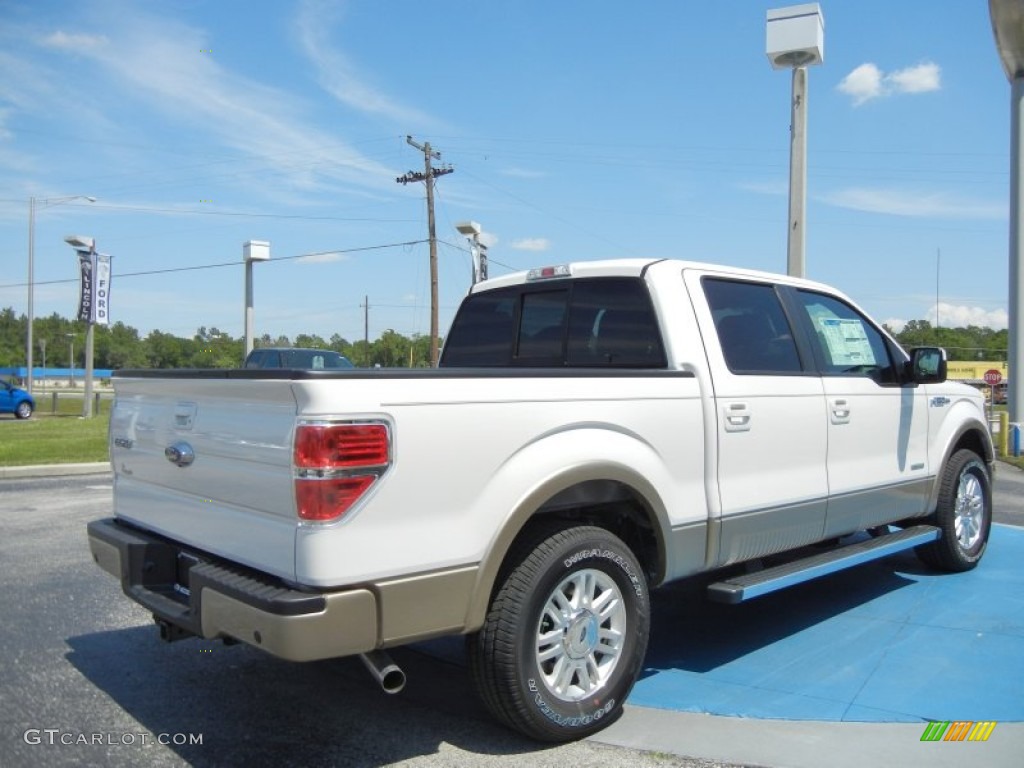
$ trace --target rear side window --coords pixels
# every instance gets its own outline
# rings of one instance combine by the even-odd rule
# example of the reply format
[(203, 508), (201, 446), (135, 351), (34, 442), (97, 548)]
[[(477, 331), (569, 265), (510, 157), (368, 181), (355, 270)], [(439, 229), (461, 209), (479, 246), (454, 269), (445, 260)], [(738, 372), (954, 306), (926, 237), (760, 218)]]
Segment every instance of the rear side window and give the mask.
[(741, 374), (793, 374), (802, 372), (801, 363), (792, 331), (774, 286), (767, 284), (705, 278), (703, 284), (725, 360), (731, 372)]
[(491, 291), (471, 296), (462, 305), (455, 319), (445, 342), (441, 365), (462, 367), (510, 365), (515, 329), (515, 317), (518, 295), (507, 291)]
[(451, 328), (441, 361), (441, 366), (604, 367), (666, 367), (666, 360), (659, 330), (646, 288), (639, 278), (594, 278), (553, 285), (528, 285), (486, 292), (469, 297), (460, 310)]

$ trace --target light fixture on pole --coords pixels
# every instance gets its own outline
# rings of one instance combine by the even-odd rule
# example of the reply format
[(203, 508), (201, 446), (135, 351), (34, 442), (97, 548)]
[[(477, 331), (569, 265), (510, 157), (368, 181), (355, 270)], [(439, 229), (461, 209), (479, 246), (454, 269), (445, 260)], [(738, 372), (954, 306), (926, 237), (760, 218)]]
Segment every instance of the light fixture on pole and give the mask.
[(989, 8), (996, 46), (1006, 75), (1011, 85), (1009, 272), (1009, 291), (1007, 405), (1010, 422), (1019, 422), (1021, 417), (1020, 409), (1024, 404), (1024, 383), (1020, 367), (1024, 362), (1024, 325), (1022, 321), (1020, 300), (1024, 285), (1024, 276), (1021, 269), (1021, 253), (1024, 248), (1022, 225), (1024, 217), (1024, 171), (1022, 167), (1021, 146), (1024, 139), (1024, 55), (1024, 0), (989, 0)]
[(245, 296), (244, 329), (245, 357), (252, 351), (254, 345), (253, 338), (253, 319), (254, 315), (253, 304), (253, 280), (252, 265), (254, 261), (265, 261), (270, 259), (270, 243), (266, 241), (251, 241), (243, 243), (243, 259), (245, 263)]
[(95, 197), (83, 195), (58, 198), (38, 199), (34, 197), (29, 198), (28, 264), (26, 358), (26, 390), (31, 394), (33, 385), (34, 352), (33, 347), (34, 301), (34, 257), (35, 221), (37, 208), (45, 208), (81, 199), (86, 200), (91, 203), (96, 201)]
[(823, 40), (824, 22), (818, 2), (767, 11), (766, 53), (773, 69), (792, 69), (789, 201), (787, 229), (787, 273), (792, 276), (804, 277), (806, 270), (805, 251), (806, 177), (806, 140), (807, 66), (821, 64), (823, 60)]
[(465, 236), (470, 242), (473, 266), (472, 271), (472, 285), (487, 279), (486, 245), (479, 240), (482, 233), (481, 225), (474, 221), (456, 222), (455, 227), (459, 233)]

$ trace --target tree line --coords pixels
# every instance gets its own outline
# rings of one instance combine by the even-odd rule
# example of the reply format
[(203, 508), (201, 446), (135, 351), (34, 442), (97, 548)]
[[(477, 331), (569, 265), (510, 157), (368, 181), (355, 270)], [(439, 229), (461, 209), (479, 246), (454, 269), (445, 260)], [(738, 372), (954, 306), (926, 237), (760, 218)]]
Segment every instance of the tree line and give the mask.
[[(142, 368), (233, 368), (241, 366), (244, 357), (244, 338), (231, 336), (215, 327), (200, 327), (190, 339), (154, 330), (143, 338), (135, 328), (117, 322), (109, 326), (96, 326), (94, 337), (94, 366), (101, 369)], [(255, 340), (255, 346), (309, 347), (336, 350), (361, 367), (425, 367), (429, 365), (429, 336), (417, 334), (407, 337), (389, 329), (373, 341), (350, 341), (335, 333), (328, 340), (316, 334), (300, 334), (294, 337), (263, 335)], [(917, 346), (943, 346), (952, 360), (1006, 360), (1009, 331), (973, 326), (962, 328), (934, 327), (926, 320), (914, 320), (893, 336), (906, 348)], [(69, 353), (74, 350), (76, 369), (84, 366), (86, 324), (54, 314), (34, 320), (34, 365), (42, 367), (44, 360), (49, 368), (69, 368)], [(26, 315), (16, 315), (11, 307), (0, 310), (0, 367), (25, 366)]]
[[(94, 333), (94, 367), (98, 369), (147, 368), (239, 368), (245, 357), (243, 337), (235, 337), (214, 327), (200, 327), (190, 339), (155, 330), (143, 337), (136, 329), (120, 321), (108, 326), (96, 326)], [(254, 339), (255, 347), (309, 347), (336, 350), (360, 367), (425, 367), (429, 365), (429, 336), (417, 334), (407, 337), (389, 329), (372, 341), (359, 340), (352, 342), (335, 333), (328, 340), (316, 334), (299, 334), (293, 338), (265, 334)], [(84, 367), (86, 327), (84, 323), (55, 314), (33, 320), (34, 366), (50, 368), (70, 368), (69, 354), (73, 351), (75, 369)], [(26, 315), (16, 315), (12, 308), (0, 309), (0, 368), (25, 366)]]

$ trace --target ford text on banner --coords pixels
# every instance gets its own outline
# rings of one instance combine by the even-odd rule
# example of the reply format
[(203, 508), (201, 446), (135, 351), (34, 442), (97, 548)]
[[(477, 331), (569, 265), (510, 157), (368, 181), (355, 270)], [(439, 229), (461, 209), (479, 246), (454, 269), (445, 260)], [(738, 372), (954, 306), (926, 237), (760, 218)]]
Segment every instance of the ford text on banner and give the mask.
[(94, 254), (94, 283), (95, 289), (93, 319), (94, 323), (105, 326), (109, 325), (109, 319), (111, 279), (111, 257), (106, 254)]
[(109, 326), (109, 319), (111, 276), (111, 257), (107, 254), (98, 254), (93, 252), (79, 251), (80, 269), (80, 295), (78, 319), (90, 323)]

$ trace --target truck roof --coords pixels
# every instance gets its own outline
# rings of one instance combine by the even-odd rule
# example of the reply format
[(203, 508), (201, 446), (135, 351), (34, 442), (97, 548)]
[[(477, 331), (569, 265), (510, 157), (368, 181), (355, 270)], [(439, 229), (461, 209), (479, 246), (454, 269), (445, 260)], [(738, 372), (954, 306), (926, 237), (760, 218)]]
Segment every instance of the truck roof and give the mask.
[(774, 273), (718, 264), (675, 259), (639, 258), (628, 258), (556, 263), (505, 275), (477, 283), (472, 289), (473, 293), (548, 279), (556, 280), (567, 277), (639, 277), (650, 267), (663, 264), (680, 270), (693, 269), (743, 277), (765, 279), (774, 282), (783, 282), (810, 288), (836, 290), (818, 282)]

